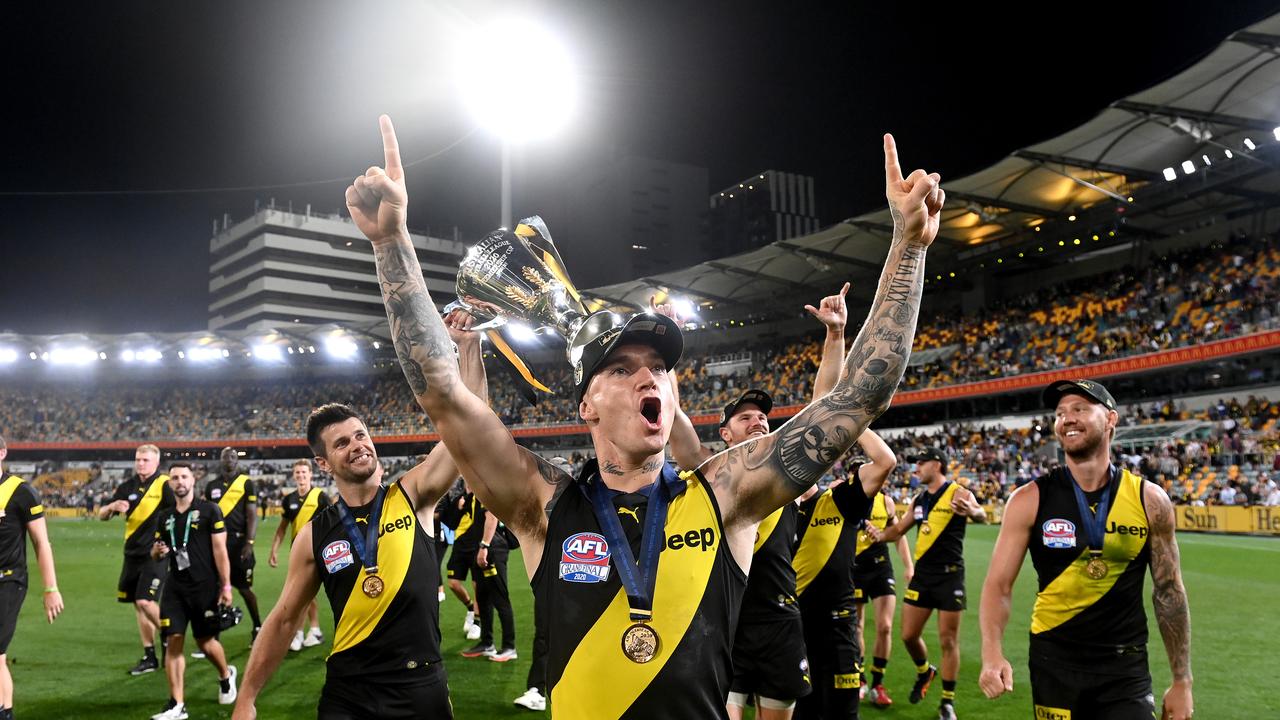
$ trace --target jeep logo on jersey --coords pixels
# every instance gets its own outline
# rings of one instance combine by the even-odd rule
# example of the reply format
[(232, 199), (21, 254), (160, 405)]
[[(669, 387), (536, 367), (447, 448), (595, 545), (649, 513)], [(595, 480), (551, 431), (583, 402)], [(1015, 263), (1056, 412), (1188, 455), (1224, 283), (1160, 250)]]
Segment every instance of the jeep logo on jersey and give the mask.
[(816, 527), (826, 525), (838, 526), (842, 520), (836, 516), (830, 516), (832, 517), (814, 518), (810, 523), (810, 527)]
[(1149, 532), (1146, 527), (1135, 525), (1118, 525), (1115, 521), (1111, 521), (1106, 529), (1107, 533), (1126, 535), (1133, 535), (1141, 538), (1145, 538)]
[(393, 522), (388, 521), (381, 526), (379, 534), (380, 537), (399, 529), (410, 529), (413, 525), (412, 516), (407, 515), (398, 518)]
[(700, 530), (690, 530), (684, 534), (676, 533), (667, 538), (666, 548), (670, 550), (678, 550), (684, 548), (699, 548), (703, 551), (714, 549), (716, 537), (714, 529), (709, 526)]
[(1047, 548), (1056, 549), (1067, 549), (1076, 547), (1076, 527), (1074, 523), (1065, 519), (1056, 518), (1045, 521), (1042, 526), (1042, 541)]
[(333, 574), (345, 568), (354, 564), (349, 541), (339, 540), (325, 546), (321, 552), (322, 560), (328, 573)]
[(607, 541), (597, 533), (584, 532), (572, 535), (563, 542), (559, 576), (564, 581), (579, 583), (598, 583), (606, 581), (609, 575), (610, 550)]

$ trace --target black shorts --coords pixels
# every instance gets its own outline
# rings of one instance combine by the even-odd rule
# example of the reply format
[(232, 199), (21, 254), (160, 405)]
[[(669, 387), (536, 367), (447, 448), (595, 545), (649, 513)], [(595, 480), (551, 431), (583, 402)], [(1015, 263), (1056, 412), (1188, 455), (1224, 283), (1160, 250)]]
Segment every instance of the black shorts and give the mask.
[(0, 582), (0, 655), (4, 655), (14, 635), (18, 616), (27, 591), (26, 583), (16, 582)]
[(875, 565), (870, 571), (860, 572), (856, 565), (853, 573), (854, 583), (854, 601), (859, 604), (864, 604), (875, 598), (891, 595), (896, 595), (896, 582), (891, 564), (886, 562)]
[(466, 580), (470, 571), (474, 579), (478, 568), (474, 565), (479, 546), (471, 548), (463, 547), (460, 551), (459, 546), (455, 544), (448, 560), (447, 567), (447, 578), (462, 581)]
[(1125, 662), (1103, 663), (1089, 670), (1079, 669), (1049, 657), (1031, 653), (1029, 663), (1034, 717), (1039, 720), (1150, 720), (1157, 716), (1151, 678), (1148, 669), (1146, 651), (1123, 658)]
[(942, 574), (923, 575), (916, 573), (903, 597), (907, 604), (919, 607), (947, 611), (964, 611), (967, 606), (965, 591), (965, 579), (963, 570)]
[(373, 681), (369, 676), (338, 679), (328, 676), (322, 690), (317, 712), (317, 720), (447, 720), (453, 717), (445, 671), (442, 663), (433, 663), (421, 668), (406, 672), (402, 682)]
[(240, 544), (233, 545), (229, 542), (227, 546), (230, 568), (230, 584), (237, 589), (248, 589), (252, 587), (254, 571), (256, 564), (256, 555), (251, 554), (247, 561), (241, 559), (244, 545)]
[(731, 691), (744, 694), (754, 694), (780, 701), (794, 700), (809, 694), (812, 689), (800, 618), (796, 617), (752, 621), (744, 620), (739, 622), (733, 646), (732, 658), (733, 672)]
[(162, 587), (168, 571), (168, 559), (153, 560), (148, 556), (125, 556), (123, 567), (118, 583), (118, 592), (117, 597), (119, 602), (132, 603), (138, 600), (159, 601)]
[(160, 607), (161, 622), (160, 633), (162, 637), (185, 634), (189, 624), (194, 638), (201, 639), (217, 636), (219, 632), (217, 607), (219, 588), (216, 580), (207, 581), (194, 585), (189, 585), (175, 580), (167, 583)]

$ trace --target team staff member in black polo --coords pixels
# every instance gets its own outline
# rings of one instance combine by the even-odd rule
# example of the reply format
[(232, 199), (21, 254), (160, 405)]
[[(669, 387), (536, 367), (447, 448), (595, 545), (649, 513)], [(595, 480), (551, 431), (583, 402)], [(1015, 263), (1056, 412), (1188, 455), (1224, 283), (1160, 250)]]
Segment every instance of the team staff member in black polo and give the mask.
[(244, 600), (252, 623), (251, 643), (260, 630), (261, 618), (257, 598), (252, 589), (254, 568), (256, 563), (255, 546), (258, 521), (258, 499), (253, 480), (246, 474), (239, 472), (239, 453), (234, 449), (226, 446), (220, 453), (220, 475), (206, 484), (204, 497), (218, 504), (225, 518), (227, 533), (226, 543), (231, 565), (231, 583), (238, 591)]
[(942, 654), (942, 674), (943, 687), (939, 710), (939, 720), (952, 720), (956, 717), (954, 705), (955, 686), (960, 667), (959, 626), (966, 603), (964, 576), (963, 542), (968, 521), (986, 522), (985, 512), (970, 490), (946, 479), (947, 457), (937, 448), (929, 447), (920, 452), (916, 459), (919, 474), (926, 487), (912, 501), (906, 513), (881, 534), (872, 527), (866, 528), (867, 533), (885, 543), (894, 542), (914, 526), (918, 526), (915, 550), (915, 573), (905, 594), (902, 624), (903, 642), (918, 672), (909, 700), (913, 705), (923, 699), (938, 669), (928, 663), (927, 647), (922, 637), (924, 625), (934, 610), (938, 610), (938, 631)]
[(148, 444), (138, 447), (135, 454), (135, 473), (116, 489), (111, 502), (102, 506), (98, 516), (105, 521), (117, 514), (124, 514), (126, 519), (123, 569), (119, 578), (117, 598), (120, 603), (133, 603), (144, 656), (128, 673), (139, 676), (159, 668), (154, 645), (160, 622), (158, 605), (168, 564), (152, 559), (150, 552), (156, 528), (155, 521), (159, 513), (173, 506), (174, 498), (167, 482), (168, 477), (159, 471), (160, 452), (157, 446)]
[(0, 545), (0, 720), (13, 720), (13, 681), (8, 664), (7, 649), (14, 635), (18, 614), (26, 594), (28, 582), (26, 539), (30, 537), (43, 583), (43, 601), (47, 620), (51, 624), (63, 610), (63, 600), (58, 588), (53, 556), (40, 499), (35, 491), (19, 477), (3, 473), (3, 462), (7, 456), (7, 443), (0, 436)]
[(175, 506), (159, 514), (151, 556), (168, 564), (169, 573), (161, 604), (161, 633), (166, 642), (165, 665), (171, 697), (162, 711), (152, 716), (152, 720), (184, 720), (187, 716), (184, 689), (185, 660), (183, 647), (188, 624), (200, 650), (215, 668), (219, 679), (218, 702), (223, 705), (234, 703), (236, 696), (236, 668), (228, 665), (223, 647), (219, 641), (219, 607), (231, 604), (230, 564), (226, 544), (226, 529), (221, 509), (215, 503), (195, 499), (194, 476), (190, 464), (176, 461), (168, 468), (168, 483), (175, 496)]
[[(499, 522), (496, 516), (489, 512), (469, 489), (457, 502), (464, 508), (463, 512), (468, 524), (466, 531), (455, 537), (454, 550), (449, 563), (450, 584), (460, 581), (468, 570), (472, 573), (476, 590), (476, 602), (480, 631), (479, 643), (460, 654), (467, 658), (485, 657), (498, 662), (506, 662), (517, 658), (515, 643), (515, 621), (510, 601), (506, 567), (509, 550), (505, 538), (498, 531)], [(502, 625), (501, 648), (495, 647), (493, 626), (495, 609)]]
[[(389, 486), (381, 487), (378, 455), (364, 423), (347, 405), (330, 404), (314, 410), (307, 421), (308, 443), (316, 453), (316, 464), (335, 479), (340, 501), (322, 511), (300, 529), (290, 555), (288, 574), (279, 601), (268, 617), (247, 665), (233, 719), (248, 720), (256, 716), (255, 702), (259, 692), (284, 657), (299, 616), (323, 584), (335, 617), (334, 639), (318, 709), (318, 720), (337, 720), (453, 717), (440, 650), (438, 585), (440, 578), (430, 524), (418, 521), (419, 513), (429, 513), (460, 473), (443, 443), (437, 444), (424, 461)], [(451, 316), (452, 345), (449, 351), (463, 367), (462, 378), (481, 397), (487, 397), (478, 334), (468, 331), (471, 319)]]
[[(288, 528), (291, 546), (301, 528), (311, 520), (315, 513), (331, 505), (331, 500), (325, 492), (312, 484), (313, 477), (312, 460), (298, 459), (293, 464), (291, 473), (296, 488), (281, 499), (281, 520), (273, 538), (269, 556), (269, 565), (273, 568), (278, 567), (278, 551)], [(305, 618), (301, 618), (290, 645), (290, 650), (296, 652), (305, 647), (313, 647), (322, 643), (323, 637), (318, 621), (318, 605), (313, 597), (307, 608)], [(305, 621), (310, 621), (310, 629), (304, 634), (303, 630)]]
[(1193, 716), (1192, 678), (1189, 655), (1190, 617), (1181, 575), (1173, 506), (1164, 489), (1112, 464), (1109, 450), (1118, 418), (1116, 402), (1107, 389), (1093, 380), (1053, 382), (1043, 393), (1044, 403), (1055, 412), (1054, 433), (1065, 454), (1065, 465), (1015, 491), (1007, 504), (982, 595), (983, 665), (979, 685), (990, 699), (1013, 689), (1013, 671), (1002, 650), (1003, 636), (1009, 617), (1013, 586), (1025, 555), (1030, 552), (1039, 585), (1031, 620), (1029, 664), (1034, 713), (1037, 718), (1125, 720), (1156, 716), (1146, 649), (1148, 626), (1141, 595), (1148, 566), (1153, 580), (1152, 603), (1170, 665), (1172, 685), (1164, 694), (1161, 719), (1187, 720)]
[[(517, 443), (487, 403), (464, 388), (407, 230), (408, 199), (398, 145), (389, 117), (380, 117), (386, 168), (372, 167), (347, 189), (345, 200), (354, 222), (371, 243), (393, 339), (406, 380), (478, 496), (518, 537), (541, 613), (548, 621), (548, 675), (553, 713), (564, 718), (662, 717), (667, 719), (725, 717), (733, 629), (759, 523), (817, 481), (891, 401), (914, 340), (927, 248), (936, 236), (944, 196), (937, 175), (918, 170), (903, 178), (891, 135), (884, 136), (886, 193), (895, 223), (894, 237), (868, 318), (845, 363), (843, 376), (831, 393), (807, 407), (776, 431), (715, 456), (695, 470), (678, 475), (663, 461), (676, 404), (667, 377), (683, 353), (681, 330), (670, 318), (644, 313), (624, 318), (607, 311), (592, 314), (578, 331), (572, 357), (578, 413), (591, 434), (595, 456), (576, 481)], [(490, 236), (488, 246), (500, 263), (502, 250), (540, 234), (535, 222)], [(633, 512), (641, 522), (622, 525), (618, 513)]]

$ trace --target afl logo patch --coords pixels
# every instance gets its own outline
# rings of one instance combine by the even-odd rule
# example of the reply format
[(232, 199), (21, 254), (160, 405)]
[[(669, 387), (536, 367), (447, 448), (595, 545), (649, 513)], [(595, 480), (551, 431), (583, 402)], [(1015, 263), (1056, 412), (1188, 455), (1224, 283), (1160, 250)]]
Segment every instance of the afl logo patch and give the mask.
[(327, 544), (323, 549), (321, 555), (327, 572), (333, 574), (355, 563), (351, 552), (350, 543), (344, 539)]
[(220, 499), (223, 493), (221, 489), (215, 488), (210, 490), (210, 497), (215, 500)]
[(1074, 523), (1065, 519), (1050, 519), (1042, 524), (1042, 541), (1047, 548), (1056, 549), (1068, 549), (1076, 547), (1076, 527)]
[(607, 581), (610, 569), (609, 563), (610, 555), (608, 543), (600, 534), (585, 532), (570, 536), (563, 542), (559, 576), (564, 581), (579, 583), (597, 583)]

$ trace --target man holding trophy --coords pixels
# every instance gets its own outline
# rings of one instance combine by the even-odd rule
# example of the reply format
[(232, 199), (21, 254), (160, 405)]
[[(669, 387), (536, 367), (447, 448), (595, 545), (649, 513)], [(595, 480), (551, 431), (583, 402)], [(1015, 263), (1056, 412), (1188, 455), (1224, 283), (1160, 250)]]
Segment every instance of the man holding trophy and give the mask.
[(407, 230), (407, 195), (396, 137), (389, 118), (380, 118), (386, 168), (372, 167), (346, 190), (346, 202), (356, 224), (372, 244), (395, 348), (410, 387), (478, 497), (516, 533), (549, 636), (548, 678), (554, 715), (573, 718), (723, 718), (730, 677), (730, 642), (759, 522), (810, 487), (888, 405), (905, 368), (916, 325), (927, 248), (936, 235), (944, 197), (937, 175), (918, 170), (903, 179), (892, 137), (885, 135), (886, 190), (895, 224), (894, 237), (870, 315), (846, 359), (844, 375), (833, 390), (773, 432), (713, 456), (694, 471), (677, 474), (663, 459), (676, 407), (668, 377), (684, 350), (679, 326), (668, 317), (645, 313), (623, 318), (610, 312), (586, 313), (544, 228), (538, 220), (495, 232), (469, 252), (459, 274), (459, 296), (479, 315), (552, 329), (566, 338), (581, 418), (589, 428), (596, 455), (576, 480), (517, 443), (485, 402), (463, 386), (449, 334), (429, 294)]

